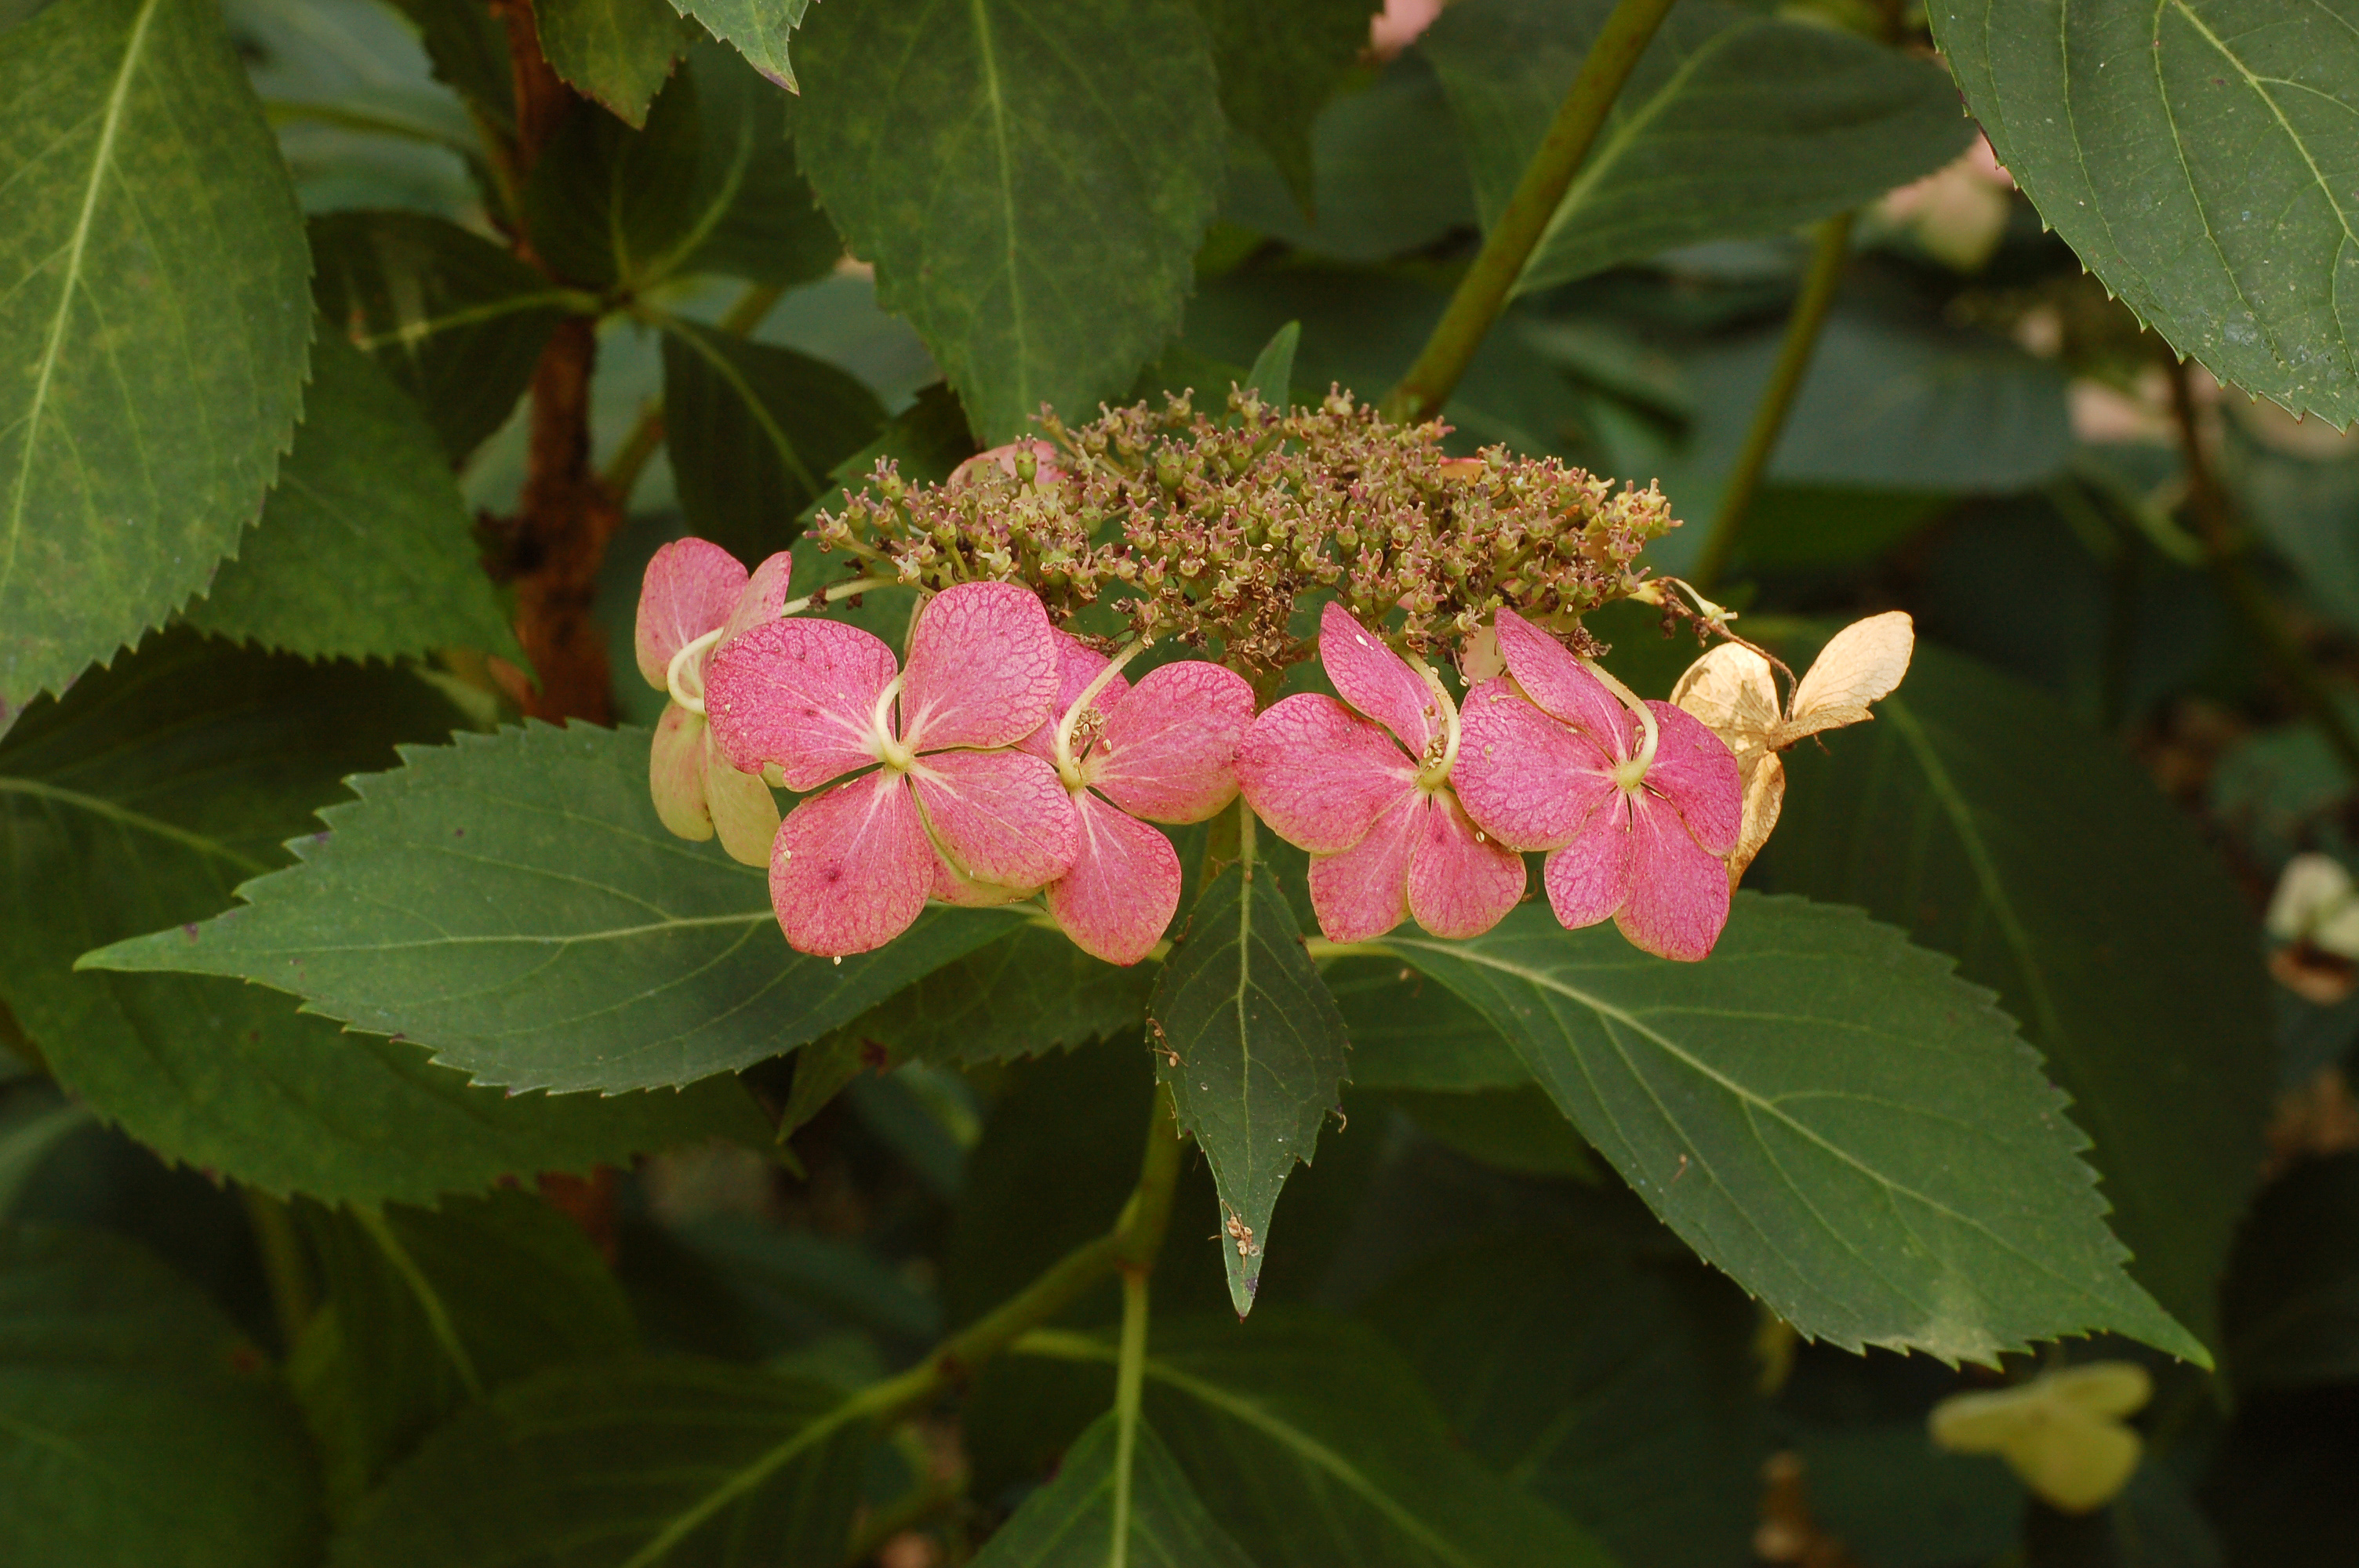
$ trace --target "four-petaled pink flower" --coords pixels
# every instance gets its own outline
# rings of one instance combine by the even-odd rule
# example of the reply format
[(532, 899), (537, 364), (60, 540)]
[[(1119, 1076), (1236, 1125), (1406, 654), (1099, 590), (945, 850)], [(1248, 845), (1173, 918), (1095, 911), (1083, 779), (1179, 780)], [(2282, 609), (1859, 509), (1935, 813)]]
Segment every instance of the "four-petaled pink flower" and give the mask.
[[(779, 822), (777, 804), (760, 778), (734, 768), (715, 746), (704, 716), (673, 700), (661, 715), (650, 753), (650, 790), (659, 818), (675, 835), (699, 842), (718, 836), (726, 852), (745, 864), (766, 865)], [(724, 549), (692, 536), (667, 544), (649, 560), (635, 624), (636, 662), (643, 677), (658, 689), (670, 689), (671, 665), (681, 651), (720, 631), (749, 593), (757, 594), (744, 566)], [(684, 685), (696, 686), (710, 663), (712, 643), (695, 651)]]
[(1647, 757), (1646, 726), (1576, 657), (1549, 634), (1504, 608), (1496, 617), (1497, 643), (1510, 676), (1484, 681), (1468, 695), (1455, 784), (1467, 812), (1494, 838), (1518, 849), (1549, 850), (1543, 879), (1554, 913), (1569, 929), (1612, 918), (1633, 945), (1665, 957), (1699, 961), (1710, 953), (1727, 918), (1731, 893), (1723, 858), (1737, 847), (1742, 817), (1742, 785), (1736, 760), (1718, 736), (1685, 711), (1658, 700), (1645, 705), (1654, 718), (1653, 754)]
[(1526, 874), (1520, 857), (1478, 829), (1460, 803), (1451, 780), (1464, 755), (1454, 707), (1438, 679), (1411, 666), (1332, 601), (1323, 612), (1319, 656), (1343, 700), (1303, 693), (1276, 703), (1255, 721), (1239, 752), (1237, 768), (1243, 793), (1255, 812), (1285, 839), (1313, 853), (1309, 887), (1321, 928), (1333, 941), (1361, 941), (1383, 935), (1409, 914), (1436, 936), (1469, 937), (1491, 929), (1522, 897)]
[(1011, 748), (1049, 719), (1059, 691), (1059, 647), (1039, 599), (1017, 584), (989, 582), (955, 585), (926, 604), (910, 633), (906, 667), (897, 673), (893, 651), (875, 636), (835, 622), (767, 619), (722, 645), (706, 675), (706, 712), (725, 755), (742, 771), (775, 767), (788, 789), (809, 792), (842, 780), (796, 805), (778, 829), (770, 862), (772, 901), (789, 945), (806, 953), (842, 957), (887, 944), (916, 921), (930, 892), (978, 903), (1021, 896), (1064, 875), (1078, 854), (1077, 810), (1049, 762)]
[[(1060, 633), (1060, 687), (1056, 717), (1023, 742), (1023, 749), (1055, 764), (1078, 812), (1078, 852), (1070, 871), (1045, 889), (1048, 910), (1079, 947), (1113, 964), (1135, 965), (1158, 942), (1178, 907), (1182, 870), (1171, 842), (1147, 822), (1185, 824), (1210, 819), (1237, 794), (1234, 762), (1239, 744), (1255, 717), (1251, 684), (1232, 670), (1202, 661), (1180, 661), (1155, 668), (1133, 686), (1116, 672), (1091, 693), (1110, 661)], [(1076, 715), (1073, 708), (1086, 696), (1089, 705)]]

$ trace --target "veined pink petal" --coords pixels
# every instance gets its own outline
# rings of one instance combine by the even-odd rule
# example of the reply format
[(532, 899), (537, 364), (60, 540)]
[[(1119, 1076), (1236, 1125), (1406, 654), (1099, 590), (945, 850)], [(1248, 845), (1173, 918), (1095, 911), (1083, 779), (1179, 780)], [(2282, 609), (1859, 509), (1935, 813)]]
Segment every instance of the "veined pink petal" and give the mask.
[(669, 664), (681, 647), (723, 624), (748, 579), (745, 567), (724, 549), (701, 538), (689, 537), (667, 543), (650, 559), (644, 577), (636, 625), (636, 653), (638, 670), (652, 687), (666, 688)]
[(1631, 835), (1634, 870), (1631, 895), (1615, 915), (1617, 927), (1635, 946), (1668, 958), (1696, 962), (1710, 955), (1731, 909), (1729, 878), (1723, 861), (1698, 844), (1668, 803), (1640, 795), (1635, 803)]
[(1571, 843), (1586, 823), (1614, 794), (1610, 760), (1591, 740), (1531, 705), (1503, 677), (1484, 682), (1468, 694), (1462, 710), (1462, 734), (1450, 781), (1469, 817), (1492, 838), (1515, 849), (1554, 849)]
[(909, 776), (935, 839), (957, 870), (973, 879), (1011, 888), (1036, 889), (1066, 873), (1079, 849), (1075, 807), (1051, 765), (1025, 752), (1004, 751), (931, 752), (919, 760)]
[(1544, 863), (1543, 881), (1555, 915), (1569, 930), (1593, 925), (1615, 914), (1630, 897), (1635, 871), (1630, 797), (1616, 788), (1607, 805), (1592, 815), (1574, 841), (1550, 853)]
[(1137, 963), (1159, 940), (1177, 909), (1183, 875), (1176, 852), (1165, 836), (1086, 791), (1074, 797), (1079, 821), (1079, 851), (1070, 871), (1046, 889), (1048, 910), (1075, 944), (1096, 957), (1125, 966)]
[(731, 767), (708, 729), (704, 737), (703, 785), (706, 811), (726, 853), (743, 864), (766, 866), (781, 817), (774, 796), (759, 777)]
[(1425, 930), (1443, 938), (1461, 939), (1476, 936), (1495, 926), (1521, 898), (1527, 882), (1522, 858), (1480, 832), (1448, 789), (1443, 788), (1422, 799), (1412, 827), (1413, 849), (1408, 873), (1408, 910)]
[(1041, 601), (1030, 590), (1014, 583), (977, 582), (958, 584), (937, 596), (920, 612), (910, 636), (900, 702), (900, 739), (916, 752), (958, 747), (985, 748), (1012, 745), (1038, 729), (1051, 714), (1060, 685), (1060, 652)]
[(649, 791), (660, 822), (673, 835), (697, 842), (711, 838), (715, 831), (705, 799), (704, 763), (707, 743), (707, 727), (703, 717), (675, 703), (668, 704), (659, 719), (650, 749)]
[(1445, 726), (1432, 690), (1401, 656), (1364, 628), (1339, 604), (1331, 600), (1322, 610), (1319, 651), (1322, 666), (1344, 702), (1389, 729), (1412, 756), (1422, 759), (1430, 741)]
[(1725, 742), (1701, 720), (1665, 701), (1647, 702), (1658, 721), (1658, 751), (1645, 778), (1646, 787), (1672, 803), (1701, 846), (1714, 856), (1726, 856), (1734, 850), (1742, 831), (1744, 782), (1739, 765)]
[(1412, 786), (1418, 768), (1382, 728), (1322, 694), (1299, 694), (1278, 701), (1256, 719), (1239, 746), (1235, 771), (1244, 795), (1258, 816), (1288, 842), (1315, 853), (1338, 853), (1359, 842), (1377, 816)]
[(774, 553), (754, 568), (723, 625), (723, 643), (754, 626), (777, 619), (779, 611), (788, 596), (795, 562), (790, 550)]
[(1585, 732), (1619, 762), (1631, 755), (1633, 719), (1624, 706), (1582, 662), (1552, 636), (1505, 608), (1496, 616), (1497, 644), (1517, 686), (1543, 710)]
[(1148, 672), (1114, 709), (1084, 766), (1093, 785), (1122, 810), (1151, 821), (1182, 824), (1207, 820), (1237, 795), (1236, 757), (1243, 739), (1256, 719), (1251, 683), (1232, 670), (1203, 661), (1178, 661)]
[(774, 846), (769, 883), (775, 909), (788, 943), (801, 953), (842, 957), (884, 946), (908, 929), (922, 912), (930, 884), (934, 856), (905, 776), (885, 768), (804, 800), (787, 816)]
[(996, 907), (1028, 897), (1036, 889), (1013, 888), (967, 876), (948, 863), (937, 849), (933, 860), (933, 879), (929, 896), (936, 900), (962, 907)]
[(876, 704), (896, 674), (892, 651), (873, 634), (838, 622), (796, 618), (756, 625), (722, 646), (706, 674), (707, 716), (731, 764), (746, 773), (775, 763), (788, 789), (809, 791), (877, 759), (873, 724)]
[(1308, 877), (1309, 890), (1321, 932), (1332, 941), (1348, 942), (1369, 940), (1396, 927), (1408, 913), (1408, 887), (1418, 818), (1422, 815), (1420, 793), (1411, 787), (1402, 790), (1381, 813), (1356, 844), (1339, 853), (1313, 855)]
[[(1055, 634), (1059, 654), (1059, 691), (1049, 720), (1016, 742), (1019, 749), (1053, 762), (1055, 729), (1109, 660), (1069, 634), (1059, 631)], [(1111, 714), (1130, 690), (1127, 678), (1117, 673), (1091, 705), (1102, 714)]]

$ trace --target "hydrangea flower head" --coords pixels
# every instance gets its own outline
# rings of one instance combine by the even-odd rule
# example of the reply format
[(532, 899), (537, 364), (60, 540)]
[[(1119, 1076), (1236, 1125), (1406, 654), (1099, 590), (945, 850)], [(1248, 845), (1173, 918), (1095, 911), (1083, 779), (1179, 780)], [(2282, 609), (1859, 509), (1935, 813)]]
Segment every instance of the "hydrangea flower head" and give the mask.
[(962, 583), (936, 595), (917, 616), (903, 668), (881, 639), (840, 622), (799, 618), (766, 620), (723, 644), (710, 665), (705, 702), (713, 732), (732, 764), (748, 772), (773, 766), (789, 789), (818, 792), (796, 806), (778, 828), (770, 860), (772, 900), (789, 945), (809, 953), (839, 957), (884, 946), (914, 923), (930, 894), (979, 903), (1021, 895), (1063, 876), (1078, 854), (1077, 811), (1050, 762), (1013, 747), (1049, 719), (1059, 691), (1059, 646), (1038, 597), (1014, 583)]
[(1543, 879), (1554, 913), (1569, 929), (1612, 918), (1633, 945), (1664, 957), (1698, 961), (1709, 954), (1727, 919), (1731, 890), (1723, 860), (1739, 844), (1743, 787), (1737, 762), (1727, 745), (1700, 720), (1666, 702), (1647, 702), (1651, 723), (1639, 719), (1576, 654), (1510, 610), (1500, 611), (1496, 643), (1510, 675), (1484, 681), (1469, 694), (1457, 775), (1459, 794), (1475, 824), (1518, 849), (1549, 850)]
[(1318, 694), (1297, 694), (1272, 706), (1255, 721), (1238, 752), (1238, 777), (1248, 805), (1281, 837), (1313, 854), (1309, 887), (1322, 932), (1336, 941), (1371, 940), (1411, 915), (1434, 935), (1465, 938), (1491, 929), (1522, 896), (1526, 877), (1521, 859), (1471, 821), (1453, 787), (1453, 771), (1463, 757), (1455, 705), (1432, 672), (1420, 673), (1335, 602), (1322, 611), (1320, 660), (1343, 701)]
[(1060, 687), (1056, 717), (1021, 744), (1055, 766), (1078, 811), (1079, 849), (1070, 871), (1045, 889), (1048, 910), (1079, 947), (1122, 966), (1139, 962), (1160, 938), (1177, 910), (1183, 871), (1170, 841), (1147, 822), (1182, 824), (1208, 820), (1237, 794), (1235, 757), (1255, 716), (1251, 684), (1233, 671), (1203, 661), (1180, 661), (1157, 667), (1134, 686), (1109, 667), (1109, 658), (1060, 633)]
[[(743, 863), (766, 865), (780, 819), (776, 801), (760, 778), (735, 769), (716, 746), (704, 716), (675, 700), (668, 705), (658, 722), (650, 757), (650, 791), (659, 817), (669, 831), (698, 842), (718, 836), (725, 850)], [(658, 551), (647, 568), (636, 623), (636, 659), (642, 676), (657, 689), (672, 689), (675, 660), (688, 664), (686, 685), (699, 685), (720, 632), (748, 593), (749, 573), (731, 554), (713, 544), (693, 537), (670, 542)]]

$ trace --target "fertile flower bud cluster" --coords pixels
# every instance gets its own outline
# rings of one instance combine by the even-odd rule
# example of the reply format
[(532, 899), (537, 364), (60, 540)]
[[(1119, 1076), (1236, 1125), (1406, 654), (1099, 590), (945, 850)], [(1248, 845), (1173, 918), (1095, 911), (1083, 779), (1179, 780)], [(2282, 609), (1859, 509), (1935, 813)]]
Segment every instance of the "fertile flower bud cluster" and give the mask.
[(1137, 636), (1218, 648), (1232, 667), (1275, 671), (1306, 654), (1290, 623), (1299, 600), (1317, 592), (1371, 626), (1399, 621), (1394, 642), (1420, 656), (1471, 637), (1500, 609), (1513, 607), (1595, 653), (1576, 623), (1581, 614), (1637, 591), (1644, 576), (1633, 564), (1646, 543), (1676, 524), (1658, 490), (1621, 487), (1549, 459), (1516, 459), (1495, 448), (1470, 460), (1444, 455), (1441, 425), (1396, 426), (1339, 391), (1316, 408), (1275, 409), (1250, 394), (1233, 392), (1223, 418), (1199, 413), (1186, 397), (1110, 411), (1077, 428), (1043, 418), (1053, 441), (1024, 441), (969, 462), (944, 486), (910, 486), (883, 461), (870, 488), (813, 526), (820, 545), (860, 557), (862, 573), (935, 590), (982, 579), (1024, 582), (1060, 624), (1103, 598), (1126, 617)]

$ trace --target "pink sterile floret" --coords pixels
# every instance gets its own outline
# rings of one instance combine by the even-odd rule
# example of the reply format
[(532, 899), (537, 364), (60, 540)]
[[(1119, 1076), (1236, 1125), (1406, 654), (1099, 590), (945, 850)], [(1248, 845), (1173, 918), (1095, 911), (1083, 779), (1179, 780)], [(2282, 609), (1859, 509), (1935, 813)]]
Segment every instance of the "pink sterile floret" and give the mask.
[[(650, 751), (650, 792), (660, 820), (675, 835), (700, 842), (718, 835), (726, 852), (746, 864), (765, 865), (780, 819), (775, 800), (759, 778), (734, 769), (715, 747), (704, 717), (675, 701), (666, 705)], [(748, 572), (730, 553), (702, 539), (686, 538), (667, 544), (649, 560), (635, 626), (636, 664), (644, 678), (658, 689), (669, 689), (669, 666), (679, 651), (718, 629), (760, 590), (761, 573), (749, 587)], [(710, 646), (696, 655), (688, 684), (700, 684), (712, 654)]]
[(1065, 477), (1057, 463), (1060, 449), (1050, 441), (1033, 438), (1012, 442), (980, 452), (960, 463), (951, 475), (945, 488), (960, 486), (986, 466), (995, 466), (1010, 478), (1019, 477), (1019, 454), (1029, 453), (1035, 460), (1035, 482), (1053, 482)]
[(965, 903), (1019, 896), (1065, 874), (1078, 853), (1078, 816), (1051, 763), (1011, 747), (1048, 721), (1059, 692), (1058, 642), (1037, 596), (1014, 583), (967, 583), (950, 588), (925, 606), (911, 633), (906, 667), (897, 675), (892, 649), (870, 633), (836, 622), (796, 618), (761, 622), (722, 645), (707, 675), (706, 709), (723, 752), (741, 769), (776, 768), (788, 789), (819, 792), (797, 805), (778, 829), (771, 859), (771, 896), (788, 942), (803, 952), (841, 957), (890, 942), (916, 920), (930, 892), (963, 894)]
[[(1094, 956), (1123, 966), (1139, 962), (1160, 938), (1177, 908), (1183, 875), (1171, 842), (1146, 822), (1182, 824), (1206, 820), (1223, 809), (1237, 794), (1234, 759), (1255, 716), (1251, 684), (1233, 671), (1203, 661), (1180, 661), (1156, 668), (1133, 686), (1117, 673), (1071, 722), (1064, 782), (1079, 815), (1079, 851), (1069, 872), (1046, 887), (1047, 908), (1077, 946)], [(1057, 733), (1109, 660), (1060, 633), (1060, 687), (1055, 719), (1021, 742), (1023, 750), (1055, 763)]]
[(1636, 763), (1644, 734), (1637, 718), (1558, 640), (1504, 609), (1497, 615), (1497, 642), (1510, 675), (1484, 682), (1468, 695), (1456, 779), (1464, 808), (1494, 837), (1520, 849), (1549, 850), (1543, 881), (1561, 924), (1574, 929), (1611, 917), (1634, 946), (1666, 957), (1697, 961), (1709, 955), (1728, 916), (1730, 893), (1723, 857), (1735, 849), (1742, 820), (1742, 783), (1735, 758), (1716, 734), (1679, 708), (1650, 700), (1658, 735), (1657, 754), (1641, 773)]
[(1409, 914), (1434, 935), (1457, 938), (1478, 935), (1497, 923), (1522, 896), (1526, 878), (1521, 859), (1478, 829), (1456, 797), (1451, 741), (1456, 720), (1449, 697), (1335, 603), (1323, 611), (1320, 648), (1321, 665), (1344, 701), (1307, 693), (1282, 699), (1257, 718), (1239, 750), (1237, 771), (1244, 795), (1258, 816), (1287, 840), (1313, 853), (1309, 887), (1321, 930), (1334, 941), (1360, 941), (1384, 934)]

